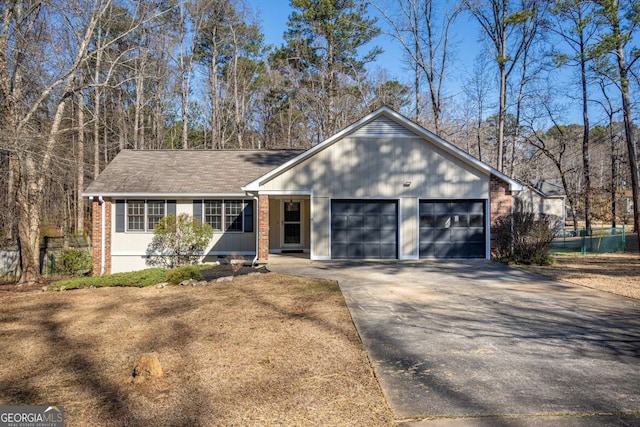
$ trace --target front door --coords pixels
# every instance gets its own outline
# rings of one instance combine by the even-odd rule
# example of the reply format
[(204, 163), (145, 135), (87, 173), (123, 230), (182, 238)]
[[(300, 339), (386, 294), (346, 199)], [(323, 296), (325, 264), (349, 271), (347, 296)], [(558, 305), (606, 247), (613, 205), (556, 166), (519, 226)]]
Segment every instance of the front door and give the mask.
[(298, 201), (289, 200), (291, 201), (284, 201), (283, 204), (282, 216), (283, 220), (282, 222), (283, 226), (282, 247), (284, 249), (298, 249), (302, 248), (302, 242), (301, 238), (302, 234), (302, 203)]

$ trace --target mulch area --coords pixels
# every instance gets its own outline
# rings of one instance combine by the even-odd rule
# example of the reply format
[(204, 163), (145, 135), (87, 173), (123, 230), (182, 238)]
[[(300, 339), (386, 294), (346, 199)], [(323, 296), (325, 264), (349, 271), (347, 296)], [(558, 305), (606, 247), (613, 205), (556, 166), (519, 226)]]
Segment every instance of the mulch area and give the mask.
[(223, 277), (234, 276), (234, 277), (247, 275), (253, 273), (268, 273), (269, 271), (266, 267), (262, 266), (258, 267), (244, 266), (239, 266), (231, 264), (222, 264), (212, 268), (202, 271), (203, 280), (212, 281)]

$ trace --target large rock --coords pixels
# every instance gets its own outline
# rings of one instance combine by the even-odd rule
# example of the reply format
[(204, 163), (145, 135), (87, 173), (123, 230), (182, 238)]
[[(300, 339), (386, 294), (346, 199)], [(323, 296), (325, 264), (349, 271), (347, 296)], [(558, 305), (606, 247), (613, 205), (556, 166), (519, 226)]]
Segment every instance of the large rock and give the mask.
[(159, 361), (157, 353), (153, 352), (154, 353), (146, 353), (141, 355), (139, 360), (133, 372), (134, 382), (141, 382), (148, 378), (161, 377), (163, 376), (163, 371)]

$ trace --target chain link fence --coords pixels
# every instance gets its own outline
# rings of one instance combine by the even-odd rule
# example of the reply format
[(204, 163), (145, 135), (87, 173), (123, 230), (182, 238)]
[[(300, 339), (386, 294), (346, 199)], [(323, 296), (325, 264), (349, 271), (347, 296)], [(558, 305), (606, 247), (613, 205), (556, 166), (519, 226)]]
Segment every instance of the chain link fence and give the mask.
[(583, 228), (577, 231), (562, 229), (552, 244), (552, 252), (579, 252), (584, 255), (589, 253), (590, 254), (622, 252), (626, 250), (626, 230), (624, 224), (622, 227), (602, 228), (597, 229), (593, 228), (589, 231)]

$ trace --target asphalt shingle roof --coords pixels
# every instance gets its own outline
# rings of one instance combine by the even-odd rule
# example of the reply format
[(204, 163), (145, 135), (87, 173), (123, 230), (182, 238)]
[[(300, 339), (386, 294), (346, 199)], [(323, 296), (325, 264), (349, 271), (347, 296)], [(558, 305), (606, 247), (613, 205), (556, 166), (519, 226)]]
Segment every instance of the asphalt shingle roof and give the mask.
[(122, 194), (132, 193), (189, 194), (242, 193), (241, 187), (249, 183), (303, 152), (296, 150), (122, 150), (86, 190), (85, 195)]

